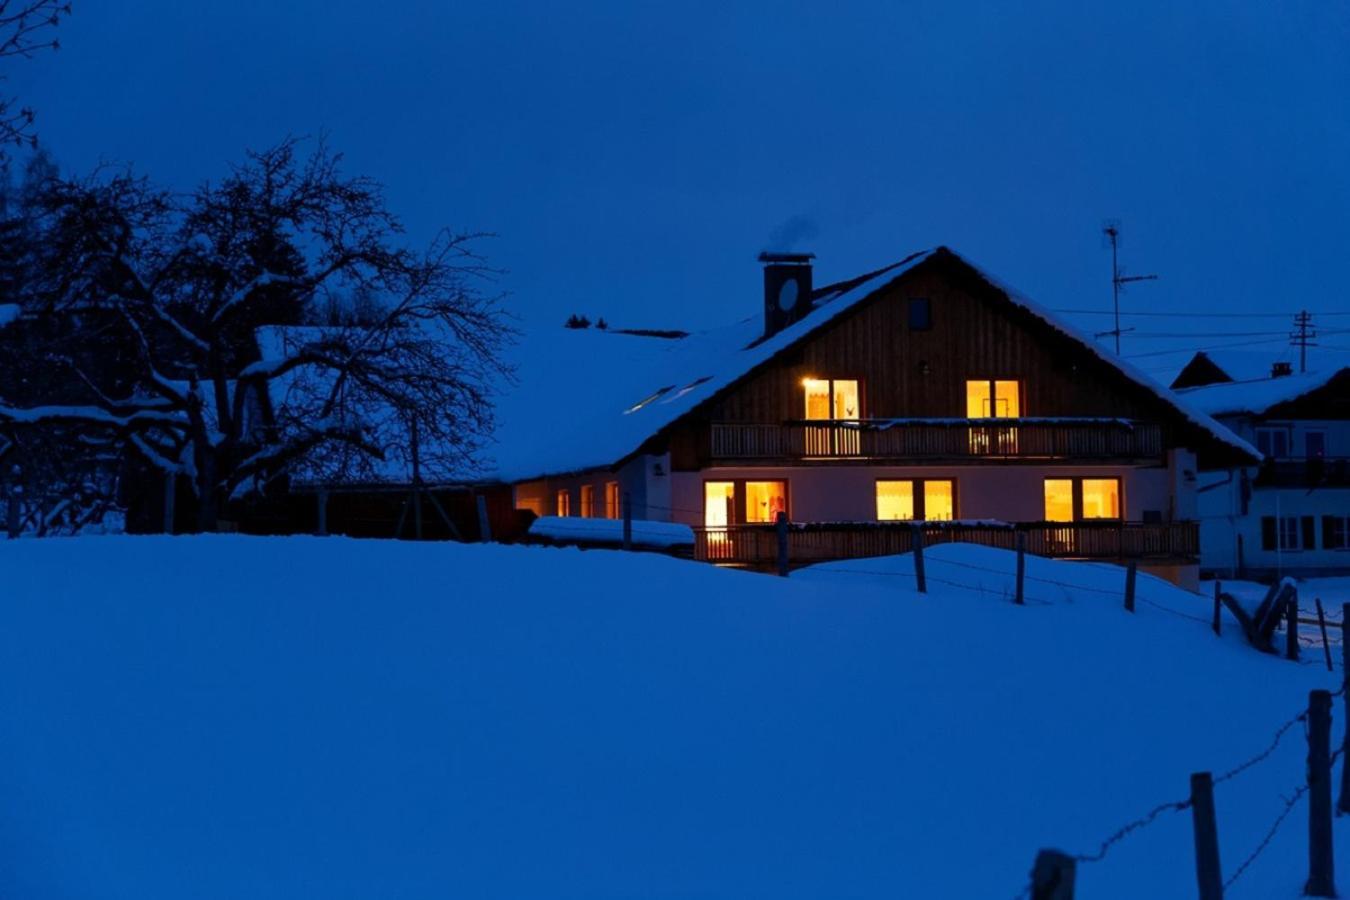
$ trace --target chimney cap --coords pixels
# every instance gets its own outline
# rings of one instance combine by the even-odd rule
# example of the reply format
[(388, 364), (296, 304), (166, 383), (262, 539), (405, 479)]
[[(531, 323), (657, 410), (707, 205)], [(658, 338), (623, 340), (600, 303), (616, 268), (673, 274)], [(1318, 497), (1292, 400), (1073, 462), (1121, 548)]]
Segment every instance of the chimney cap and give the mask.
[(792, 253), (764, 251), (759, 254), (758, 260), (762, 263), (771, 264), (790, 264), (805, 265), (815, 258), (815, 253)]

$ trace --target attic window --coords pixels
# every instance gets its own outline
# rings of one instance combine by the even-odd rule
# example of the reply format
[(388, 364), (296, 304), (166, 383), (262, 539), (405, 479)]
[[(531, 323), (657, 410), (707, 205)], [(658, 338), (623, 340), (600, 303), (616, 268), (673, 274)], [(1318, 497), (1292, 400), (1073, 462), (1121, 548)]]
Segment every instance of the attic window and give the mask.
[(932, 326), (931, 317), (931, 306), (929, 298), (910, 298), (907, 302), (907, 317), (909, 329), (913, 331), (923, 331), (930, 330)]
[(630, 414), (639, 410), (651, 404), (675, 388), (675, 385), (669, 385), (658, 390), (624, 411), (625, 414)]

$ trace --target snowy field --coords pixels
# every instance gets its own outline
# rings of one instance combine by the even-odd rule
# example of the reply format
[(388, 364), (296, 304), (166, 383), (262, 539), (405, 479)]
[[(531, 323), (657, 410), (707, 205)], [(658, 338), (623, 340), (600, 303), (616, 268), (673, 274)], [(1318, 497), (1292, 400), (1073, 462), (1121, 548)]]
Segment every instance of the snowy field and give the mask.
[[(915, 594), (909, 557), (832, 564), (778, 578), (623, 552), (316, 539), (108, 538), (0, 542), (0, 896), (22, 898), (823, 897), (1014, 898), (1039, 846), (1090, 854), (1117, 828), (1162, 802), (1185, 799), (1191, 771), (1224, 772), (1265, 749), (1278, 727), (1304, 708), (1309, 688), (1337, 686), (1325, 670), (1256, 654), (1230, 625), (1221, 639), (1208, 630), (1209, 600), (1140, 576), (1138, 612), (1122, 611), (1119, 569), (1029, 559), (1028, 605), (1012, 606), (1009, 554), (953, 544), (929, 549), (930, 595)], [(1080, 898), (1194, 897), (1190, 813), (1168, 812), (1079, 869)], [(1216, 788), (1225, 877), (1256, 847), (1303, 776), (1304, 737), (1295, 726), (1269, 758)], [(1306, 874), (1306, 799), (1227, 896), (1297, 898)], [(1350, 887), (1350, 821), (1336, 821), (1342, 887)]]

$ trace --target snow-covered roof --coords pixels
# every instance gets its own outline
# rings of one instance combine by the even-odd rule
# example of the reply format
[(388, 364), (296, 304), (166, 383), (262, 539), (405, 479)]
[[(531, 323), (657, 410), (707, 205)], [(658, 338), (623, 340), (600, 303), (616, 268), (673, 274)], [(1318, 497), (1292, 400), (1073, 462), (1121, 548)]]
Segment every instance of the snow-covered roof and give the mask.
[[(1269, 379), (1273, 366), (1277, 363), (1286, 363), (1296, 370), (1299, 366), (1298, 351), (1293, 347), (1285, 344), (1274, 349), (1224, 348), (1199, 351), (1196, 356), (1202, 355), (1235, 381), (1256, 381)], [(1310, 348), (1307, 352), (1307, 364), (1318, 371), (1333, 370), (1350, 366), (1350, 351), (1328, 346)], [(1186, 360), (1187, 365), (1194, 360), (1194, 356)], [(1184, 365), (1177, 370), (1178, 375)]]
[(1280, 404), (1292, 401), (1324, 386), (1336, 376), (1350, 370), (1349, 366), (1342, 368), (1265, 378), (1219, 383), (1184, 389), (1177, 391), (1187, 404), (1212, 416), (1235, 415), (1259, 415)]
[(498, 398), (496, 446), (490, 449), (497, 477), (510, 481), (610, 466), (634, 453), (652, 436), (768, 360), (850, 310), (939, 253), (956, 257), (1022, 308), (1070, 338), (1177, 410), (1182, 417), (1217, 441), (1256, 458), (1258, 452), (1207, 415), (1181, 403), (1175, 394), (1140, 370), (1097, 347), (1091, 338), (944, 247), (917, 253), (862, 277), (821, 289), (814, 294), (811, 313), (761, 342), (763, 323), (759, 312), (725, 327), (696, 333), (677, 339), (638, 336), (597, 329), (528, 328), (512, 354), (517, 366), (517, 383)]

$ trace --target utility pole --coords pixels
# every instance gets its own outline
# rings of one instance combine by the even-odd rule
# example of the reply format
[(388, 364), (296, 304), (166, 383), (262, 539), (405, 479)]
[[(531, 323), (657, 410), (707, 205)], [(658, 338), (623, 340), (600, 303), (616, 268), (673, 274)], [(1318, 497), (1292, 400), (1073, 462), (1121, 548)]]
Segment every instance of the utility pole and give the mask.
[(1122, 334), (1133, 329), (1122, 329), (1120, 322), (1119, 295), (1124, 285), (1133, 282), (1152, 280), (1157, 280), (1158, 276), (1154, 274), (1137, 276), (1127, 276), (1120, 268), (1118, 262), (1118, 246), (1120, 238), (1120, 223), (1116, 220), (1108, 220), (1103, 226), (1102, 232), (1110, 247), (1112, 255), (1112, 275), (1114, 326), (1113, 330), (1097, 333), (1095, 337), (1113, 336), (1116, 356), (1120, 356), (1121, 348), (1120, 339)]
[(1300, 373), (1306, 372), (1306, 363), (1307, 347), (1317, 345), (1311, 341), (1318, 335), (1312, 325), (1312, 314), (1304, 309), (1295, 315), (1294, 320), (1296, 330), (1290, 333), (1291, 346), (1299, 347), (1300, 357)]

